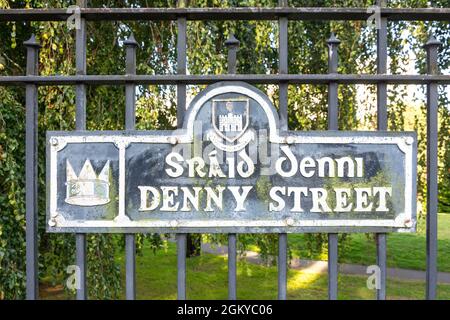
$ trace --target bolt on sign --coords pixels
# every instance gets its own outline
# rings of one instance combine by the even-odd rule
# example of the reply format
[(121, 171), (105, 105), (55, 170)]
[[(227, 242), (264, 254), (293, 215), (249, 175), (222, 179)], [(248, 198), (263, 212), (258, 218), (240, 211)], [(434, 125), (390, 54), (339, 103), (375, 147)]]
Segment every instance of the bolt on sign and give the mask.
[(242, 82), (221, 82), (210, 86), (194, 98), (187, 111), (182, 129), (170, 131), (137, 131), (47, 132), (47, 227), (50, 232), (252, 232), (375, 232), (414, 231), (416, 223), (416, 161), (417, 141), (415, 132), (280, 131), (277, 112), (267, 96), (256, 88)]

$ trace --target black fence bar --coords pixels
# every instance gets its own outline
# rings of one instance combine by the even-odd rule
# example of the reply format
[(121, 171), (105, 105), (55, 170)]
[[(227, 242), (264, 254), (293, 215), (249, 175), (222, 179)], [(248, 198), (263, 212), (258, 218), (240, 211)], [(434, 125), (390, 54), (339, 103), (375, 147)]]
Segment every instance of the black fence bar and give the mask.
[[(377, 263), (380, 272), (376, 290), (376, 298), (379, 300), (386, 300), (386, 280), (387, 264), (386, 260), (387, 254), (387, 238), (385, 233), (379, 233), (375, 235), (376, 239), (377, 257)], [(377, 23), (381, 24), (377, 26), (377, 74), (387, 74), (387, 20), (385, 17), (381, 17)], [(387, 130), (387, 84), (382, 82), (377, 84), (377, 130)], [(380, 3), (383, 7), (386, 5), (384, 0), (381, 0)]]
[[(281, 15), (291, 20), (321, 20), (325, 21), (336, 20), (367, 20), (371, 14), (366, 8), (324, 7), (277, 7), (273, 8), (251, 7), (243, 7), (239, 8), (81, 8), (81, 16), (87, 20), (100, 21), (152, 20), (158, 21), (165, 20), (177, 20), (181, 15), (189, 20), (277, 20)], [(394, 21), (449, 21), (450, 8), (380, 8), (380, 15)], [(2, 9), (0, 13), (0, 21), (65, 21), (70, 15), (66, 9)]]
[[(177, 244), (177, 295), (179, 300), (186, 300), (186, 262), (187, 234), (177, 234), (176, 238)], [(187, 24), (185, 16), (177, 16), (177, 75), (186, 75), (186, 60), (187, 55), (186, 48), (186, 32)], [(186, 85), (181, 83), (177, 84), (177, 127), (181, 129), (186, 108)], [(185, 2), (182, 0), (176, 2), (179, 7), (184, 6)]]
[[(80, 278), (79, 280), (80, 286), (77, 290), (76, 297), (79, 300), (84, 300), (87, 298), (86, 281), (86, 234), (75, 234), (76, 242), (76, 264), (81, 272), (79, 272)], [(76, 74), (81, 76), (86, 75), (86, 22), (84, 18), (80, 18), (80, 24), (76, 30), (76, 44), (75, 48), (76, 60)], [(76, 84), (76, 130), (86, 130), (86, 84)], [(80, 7), (86, 7), (86, 0), (81, 0), (77, 2)]]
[(231, 75), (227, 74), (217, 75), (191, 75), (173, 74), (171, 75), (84, 75), (62, 76), (0, 76), (0, 85), (5, 86), (13, 86), (30, 84), (34, 84), (42, 86), (67, 85), (75, 85), (81, 83), (88, 85), (124, 85), (128, 83), (155, 85), (179, 85), (188, 84), (192, 85), (209, 84), (220, 81), (243, 81), (252, 84), (278, 84), (282, 82), (290, 84), (327, 84), (331, 82), (336, 82), (339, 84), (376, 84), (382, 82), (388, 84), (421, 85), (425, 85), (432, 82), (441, 85), (450, 85), (450, 75), (404, 75), (378, 74), (374, 75), (364, 74), (360, 75), (356, 74), (241, 74)]
[[(136, 94), (135, 92), (136, 86), (132, 83), (128, 83), (125, 87), (125, 97), (126, 101), (125, 118), (125, 130), (134, 130), (136, 121), (135, 118), (135, 98)], [(129, 38), (123, 42), (126, 49), (126, 75), (136, 75), (136, 51), (138, 44), (132, 33)]]
[[(177, 40), (177, 75), (186, 75), (186, 29), (187, 23), (185, 17), (180, 17), (177, 22), (178, 29)], [(179, 129), (182, 124), (186, 108), (186, 85), (181, 83), (177, 85), (177, 124)]]
[(386, 288), (387, 266), (387, 233), (375, 233), (376, 238), (377, 258), (377, 265), (379, 268), (379, 277), (376, 289), (376, 298), (379, 300), (386, 300)]
[(286, 233), (280, 233), (278, 236), (278, 300), (287, 300), (287, 278), (288, 258), (288, 254), (287, 250), (288, 244), (288, 238)]
[[(377, 31), (377, 73), (380, 75), (387, 75), (387, 22), (385, 18), (381, 18), (379, 28)], [(387, 81), (382, 81), (377, 83), (377, 130), (387, 130)]]
[[(288, 19), (285, 17), (281, 17), (279, 20), (279, 74), (283, 75), (288, 74)], [(280, 126), (281, 130), (288, 130), (288, 113), (287, 109), (288, 103), (288, 83), (282, 81), (279, 85), (279, 108)], [(279, 6), (287, 6), (287, 0), (279, 0)]]
[[(236, 234), (228, 234), (228, 296), (229, 300), (237, 300), (237, 241)], [(227, 57), (227, 68), (228, 74), (236, 74), (237, 70), (237, 53), (240, 43), (231, 32), (229, 38), (225, 42), (226, 47), (228, 48)]]
[(76, 300), (83, 300), (87, 299), (86, 272), (87, 268), (86, 259), (86, 234), (76, 234), (75, 236), (76, 250), (75, 254), (76, 264), (79, 269), (79, 287), (76, 291)]
[(233, 233), (228, 234), (228, 300), (237, 300), (237, 235)]
[[(136, 251), (136, 239), (134, 234), (125, 234), (126, 266), (126, 300), (134, 300), (136, 297), (136, 259), (135, 255)], [(135, 84), (127, 84), (125, 87), (125, 130), (135, 130)], [(136, 74), (136, 49), (138, 44), (134, 38), (132, 33), (124, 43), (126, 50), (126, 74)]]
[[(38, 278), (38, 243), (37, 239), (38, 209), (37, 203), (38, 191), (37, 177), (38, 163), (37, 150), (38, 118), (38, 107), (37, 86), (29, 83), (26, 87), (26, 182), (26, 299), (31, 300), (38, 299), (39, 295)], [(39, 46), (33, 34), (30, 39), (24, 42), (27, 49), (27, 58), (26, 75), (35, 75), (38, 73), (39, 53)]]
[(240, 42), (238, 39), (237, 40), (231, 32), (229, 36), (229, 37), (225, 42), (225, 44), (228, 49), (227, 58), (227, 70), (229, 75), (235, 76), (237, 71), (236, 69), (237, 67), (237, 52), (239, 48)]
[(133, 234), (125, 234), (125, 248), (126, 252), (125, 256), (126, 264), (126, 300), (134, 300), (136, 297), (136, 272), (135, 251), (136, 253), (135, 235)]
[(338, 298), (338, 233), (329, 233), (328, 236), (328, 296), (329, 300), (337, 300)]
[[(328, 236), (328, 272), (329, 276), (328, 283), (328, 296), (330, 300), (337, 300), (338, 284), (338, 234), (334, 233), (330, 233)], [(338, 130), (338, 82), (330, 82), (328, 86), (328, 130)], [(338, 60), (338, 47), (340, 42), (333, 33), (327, 42), (329, 48), (328, 53), (328, 72), (331, 74), (337, 74)]]
[(178, 300), (186, 300), (186, 260), (187, 238), (187, 234), (176, 234), (177, 248), (177, 296)]
[[(338, 130), (338, 82), (333, 81), (328, 84), (328, 130)], [(328, 47), (328, 70), (329, 74), (335, 75), (337, 74), (338, 60), (338, 48), (340, 41), (333, 33), (327, 41)]]
[[(438, 180), (438, 110), (438, 88), (437, 84), (431, 83), (427, 87), (427, 212), (426, 219), (427, 223), (426, 234), (427, 238), (426, 245), (427, 254), (426, 289), (426, 299), (436, 299), (437, 279), (437, 228)], [(427, 53), (427, 72), (430, 74), (439, 74), (438, 57), (438, 51), (441, 43), (432, 36), (425, 46)]]
[[(76, 61), (76, 75), (81, 77), (86, 76), (86, 22), (82, 17), (79, 24), (76, 29), (76, 43), (75, 47)], [(76, 83), (76, 130), (86, 130), (86, 85), (83, 83)], [(84, 0), (81, 2), (85, 4)]]
[[(286, 232), (278, 235), (278, 300), (287, 300), (287, 276), (288, 258), (287, 247), (288, 241)], [(279, 74), (288, 74), (288, 18), (285, 16), (281, 16), (278, 21), (279, 27)], [(279, 110), (280, 126), (281, 130), (288, 130), (288, 114), (287, 110), (288, 106), (288, 82), (281, 82), (279, 85)], [(279, 0), (278, 4), (281, 7), (287, 7), (287, 0)]]

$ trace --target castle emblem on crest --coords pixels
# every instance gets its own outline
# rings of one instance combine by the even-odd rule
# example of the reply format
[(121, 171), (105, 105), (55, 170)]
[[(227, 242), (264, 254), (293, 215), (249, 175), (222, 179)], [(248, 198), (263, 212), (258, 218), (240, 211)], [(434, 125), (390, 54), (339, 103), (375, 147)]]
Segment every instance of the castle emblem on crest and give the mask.
[(248, 98), (231, 98), (227, 99), (212, 99), (212, 124), (213, 130), (209, 133), (209, 137), (215, 146), (224, 151), (236, 151), (245, 147), (253, 137), (253, 133), (247, 131), (249, 124), (249, 114), (250, 102)]
[(109, 192), (110, 184), (110, 161), (108, 160), (99, 174), (97, 175), (89, 159), (87, 159), (84, 164), (78, 176), (76, 174), (68, 159), (66, 162), (66, 197), (65, 202), (69, 204), (81, 206), (94, 206), (107, 204), (110, 200)]

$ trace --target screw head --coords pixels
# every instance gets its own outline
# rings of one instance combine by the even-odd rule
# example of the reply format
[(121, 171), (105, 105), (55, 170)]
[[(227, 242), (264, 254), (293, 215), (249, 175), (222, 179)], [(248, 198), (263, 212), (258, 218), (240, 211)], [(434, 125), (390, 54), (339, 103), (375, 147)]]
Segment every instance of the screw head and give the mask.
[(407, 137), (405, 138), (405, 142), (407, 145), (411, 145), (414, 141), (415, 140), (411, 137)]
[(58, 143), (58, 139), (53, 137), (53, 138), (50, 139), (50, 144), (53, 146), (57, 146), (59, 142)]
[(169, 143), (173, 145), (177, 144), (178, 142), (178, 138), (177, 138), (173, 136), (172, 136), (168, 138)]
[(404, 222), (405, 227), (409, 227), (408, 228), (412, 227), (412, 221), (410, 219), (406, 219)]
[(293, 218), (290, 217), (285, 219), (285, 224), (288, 226), (293, 226), (295, 222)]
[(289, 144), (293, 144), (294, 142), (294, 137), (290, 136), (286, 137), (286, 143)]
[(51, 228), (52, 227), (56, 226), (56, 222), (55, 218), (51, 218), (48, 222), (48, 224)]

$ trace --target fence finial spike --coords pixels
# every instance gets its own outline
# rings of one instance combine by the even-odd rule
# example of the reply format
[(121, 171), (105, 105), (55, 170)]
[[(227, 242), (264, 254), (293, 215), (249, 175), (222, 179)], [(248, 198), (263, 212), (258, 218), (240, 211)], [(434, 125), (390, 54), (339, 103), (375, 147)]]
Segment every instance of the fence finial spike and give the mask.
[(336, 37), (334, 32), (332, 32), (329, 39), (327, 40), (327, 44), (330, 45), (338, 45), (342, 42)]
[(230, 48), (235, 47), (239, 47), (240, 43), (240, 41), (236, 39), (233, 33), (230, 33), (229, 38), (225, 41), (225, 45)]
[(443, 43), (438, 40), (432, 35), (431, 35), (428, 40), (424, 46), (426, 48), (433, 46), (435, 46), (440, 47), (442, 44)]
[(138, 46), (138, 42), (136, 40), (134, 36), (134, 33), (132, 32), (129, 37), (129, 38), (124, 41), (124, 45), (129, 46)]
[(36, 41), (36, 37), (35, 34), (32, 34), (30, 38), (22, 43), (26, 46), (35, 47), (41, 47), (41, 46), (37, 40)]

